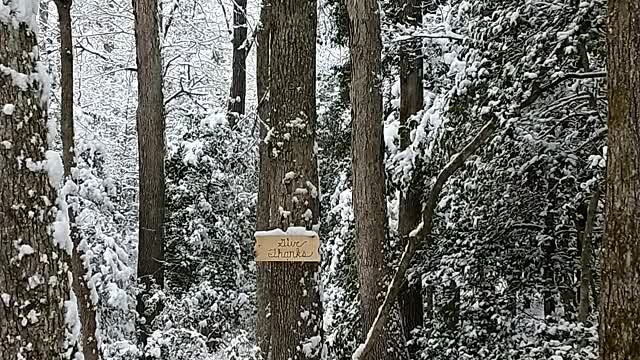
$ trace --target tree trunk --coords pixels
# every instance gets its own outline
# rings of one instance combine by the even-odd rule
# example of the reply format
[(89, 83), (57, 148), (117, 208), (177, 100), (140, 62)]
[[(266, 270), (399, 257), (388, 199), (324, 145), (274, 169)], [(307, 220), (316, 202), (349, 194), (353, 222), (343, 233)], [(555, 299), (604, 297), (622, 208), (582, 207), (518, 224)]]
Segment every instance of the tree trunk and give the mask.
[(231, 85), (228, 108), (228, 115), (229, 123), (232, 128), (235, 125), (237, 118), (245, 113), (246, 81), (246, 60), (248, 47), (246, 43), (247, 36), (246, 13), (247, 0), (233, 0), (233, 27), (234, 25), (233, 38), (232, 81)]
[[(577, 208), (574, 217), (574, 222), (577, 234), (576, 239), (576, 247), (578, 256), (582, 257), (583, 252), (582, 248), (584, 241), (584, 235), (588, 210), (588, 204), (585, 202), (581, 202)], [(577, 289), (576, 293), (577, 295), (574, 300), (575, 306), (578, 307), (580, 302), (580, 290), (582, 275), (581, 269), (579, 266), (576, 271), (576, 275), (577, 283), (576, 287)]]
[[(260, 16), (260, 24), (257, 35), (256, 64), (257, 105), (259, 132), (259, 177), (258, 196), (256, 213), (256, 231), (268, 230), (269, 226), (270, 192), (269, 180), (271, 177), (268, 150), (268, 145), (265, 140), (269, 123), (269, 104), (268, 100), (269, 86), (269, 42), (270, 36), (269, 23), (270, 5), (265, 1), (262, 5)], [(257, 342), (262, 358), (266, 359), (269, 352), (270, 336), (270, 331), (268, 318), (269, 308), (269, 281), (270, 277), (269, 262), (257, 262), (257, 313), (256, 336)]]
[(640, 56), (640, 0), (608, 1), (609, 26), (608, 37), (608, 145), (605, 237), (603, 245), (602, 278), (600, 309), (600, 355), (602, 360), (640, 359), (640, 264), (640, 181), (640, 110), (637, 105), (640, 101), (640, 64), (637, 60)]
[(592, 258), (592, 232), (598, 207), (598, 203), (600, 196), (600, 192), (598, 188), (594, 193), (588, 207), (584, 231), (582, 239), (583, 239), (580, 265), (581, 265), (580, 288), (580, 298), (578, 316), (578, 321), (584, 322), (588, 319), (590, 311), (590, 287), (592, 279), (592, 272), (591, 268)]
[(143, 346), (146, 344), (146, 337), (152, 321), (159, 309), (146, 309), (144, 299), (148, 297), (151, 286), (155, 284), (162, 288), (164, 279), (162, 266), (163, 256), (164, 193), (165, 123), (163, 109), (162, 74), (158, 24), (157, 0), (133, 0), (137, 60), (138, 90), (138, 104), (136, 116), (137, 123), (139, 162), (139, 215), (138, 278), (144, 289), (138, 296), (138, 311), (143, 318), (141, 323), (140, 340)]
[(547, 195), (547, 204), (545, 208), (546, 214), (544, 218), (545, 226), (542, 235), (544, 238), (540, 245), (543, 255), (543, 268), (544, 288), (542, 292), (543, 298), (543, 308), (545, 318), (554, 314), (556, 310), (556, 296), (558, 288), (556, 282), (556, 277), (554, 260), (557, 249), (556, 236), (555, 229), (557, 213), (555, 209), (557, 201), (556, 186), (556, 182), (552, 180), (549, 185), (549, 191)]
[[(34, 29), (23, 21), (34, 21), (31, 15), (16, 17), (14, 12), (21, 7), (21, 1), (11, 0), (3, 5), (9, 9), (8, 19), (0, 18), (0, 104), (0, 187), (0, 263), (3, 269), (0, 274), (0, 353), (3, 360), (35, 359), (65, 360), (65, 332), (64, 305), (69, 296), (69, 274), (65, 269), (68, 265), (71, 244), (57, 234), (54, 240), (50, 234), (56, 195), (55, 187), (60, 179), (47, 175), (46, 169), (57, 170), (60, 164), (55, 162), (57, 154), (48, 151), (47, 136), (46, 89), (39, 77), (46, 77), (46, 67), (39, 62), (36, 49), (37, 41)], [(32, 81), (19, 81), (22, 75), (29, 77)]]
[[(75, 181), (72, 177), (72, 168), (76, 167), (75, 154), (74, 111), (73, 113), (74, 97), (73, 51), (71, 13), (72, 0), (55, 0), (59, 16), (59, 25), (61, 44), (60, 48), (61, 60), (61, 119), (63, 154), (63, 164), (65, 180)], [(90, 276), (88, 269), (88, 259), (86, 264), (83, 260), (85, 256), (77, 226), (74, 207), (70, 205), (69, 210), (70, 235), (74, 245), (71, 260), (71, 268), (75, 279), (72, 284), (74, 292), (78, 300), (78, 307), (82, 328), (82, 347), (85, 360), (96, 360), (100, 357), (96, 335), (97, 326), (96, 321), (96, 305), (92, 299), (88, 283)]]
[[(400, 59), (400, 149), (405, 150), (410, 144), (410, 130), (415, 127), (409, 123), (409, 118), (423, 108), (423, 89), (422, 82), (423, 74), (422, 45), (420, 39), (410, 39), (401, 44)], [(423, 313), (422, 282), (420, 276), (408, 279), (400, 293), (399, 304), (405, 338), (410, 338), (412, 330), (423, 325)], [(419, 187), (420, 179), (414, 178), (406, 191), (401, 191), (399, 206), (399, 220), (398, 227), (402, 248), (406, 246), (409, 233), (417, 227), (420, 221), (421, 213), (420, 195), (422, 191)], [(422, 15), (421, 0), (409, 0), (404, 4), (403, 17), (404, 24), (414, 29), (422, 23)]]
[[(316, 119), (315, 100), (316, 6), (316, 0), (272, 0), (270, 19), (270, 88), (279, 90), (271, 93), (269, 102), (271, 127), (267, 141), (270, 168), (269, 189), (269, 227), (285, 229), (291, 226), (298, 226), (317, 231), (319, 208), (317, 160), (314, 149)], [(320, 296), (319, 263), (292, 263), (274, 262), (269, 264), (270, 271), (270, 308), (269, 327), (271, 335), (269, 358), (273, 360), (319, 359), (322, 346), (322, 307)]]
[(136, 115), (138, 136), (139, 166), (139, 235), (138, 258), (138, 277), (153, 281), (161, 287), (163, 283), (163, 271), (161, 265), (163, 258), (164, 184), (165, 125), (163, 111), (162, 76), (160, 52), (158, 33), (157, 6), (156, 0), (134, 0), (135, 28), (137, 57), (138, 91), (138, 106)]
[[(373, 323), (383, 299), (381, 295), (384, 287), (385, 266), (383, 248), (385, 237), (386, 211), (384, 167), (383, 162), (382, 112), (381, 81), (381, 45), (379, 12), (377, 0), (348, 0), (347, 5), (350, 21), (351, 83), (352, 149), (353, 189), (353, 201), (359, 287), (363, 332), (365, 336)], [(395, 352), (387, 353), (390, 343), (389, 331), (385, 331), (365, 360), (381, 359), (394, 359), (400, 356)]]
[(71, 12), (72, 0), (55, 0), (56, 7), (58, 11), (59, 19), (60, 42), (61, 70), (61, 120), (63, 155), (63, 162), (65, 179), (71, 176), (71, 169), (76, 166), (75, 158), (74, 139), (73, 98), (74, 94), (73, 59), (73, 50), (71, 20)]
[(447, 302), (441, 310), (444, 322), (449, 330), (453, 331), (458, 328), (460, 308), (460, 289), (457, 285), (455, 281), (450, 280), (447, 286), (443, 289), (444, 295), (447, 300)]

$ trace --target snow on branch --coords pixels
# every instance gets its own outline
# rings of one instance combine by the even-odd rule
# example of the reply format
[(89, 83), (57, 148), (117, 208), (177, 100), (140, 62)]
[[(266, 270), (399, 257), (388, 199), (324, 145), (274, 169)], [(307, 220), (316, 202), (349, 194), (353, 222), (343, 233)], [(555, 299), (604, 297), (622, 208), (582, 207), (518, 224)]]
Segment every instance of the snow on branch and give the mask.
[(419, 38), (442, 39), (446, 39), (453, 40), (462, 41), (466, 38), (462, 35), (457, 34), (450, 31), (445, 32), (435, 33), (426, 33), (416, 32), (412, 34), (401, 36), (393, 40), (393, 42), (400, 42), (408, 40), (415, 38)]
[(495, 117), (492, 117), (480, 130), (476, 136), (458, 153), (452, 156), (449, 162), (438, 175), (430, 191), (428, 200), (422, 212), (422, 221), (415, 230), (410, 233), (407, 244), (393, 278), (387, 290), (383, 304), (379, 307), (377, 315), (367, 334), (365, 342), (358, 347), (352, 356), (352, 360), (366, 359), (382, 331), (399, 293), (407, 271), (419, 243), (424, 240), (426, 248), (431, 244), (431, 237), (433, 218), (441, 190), (452, 174), (456, 172), (475, 151), (488, 141), (495, 131), (497, 125)]
[(550, 83), (542, 87), (537, 87), (534, 83), (534, 88), (530, 96), (521, 104), (520, 108), (523, 109), (531, 105), (544, 93), (552, 89), (557, 86), (561, 83), (567, 80), (572, 79), (578, 79), (601, 78), (606, 77), (607, 74), (606, 71), (598, 71), (596, 72), (570, 73), (565, 74), (559, 77)]

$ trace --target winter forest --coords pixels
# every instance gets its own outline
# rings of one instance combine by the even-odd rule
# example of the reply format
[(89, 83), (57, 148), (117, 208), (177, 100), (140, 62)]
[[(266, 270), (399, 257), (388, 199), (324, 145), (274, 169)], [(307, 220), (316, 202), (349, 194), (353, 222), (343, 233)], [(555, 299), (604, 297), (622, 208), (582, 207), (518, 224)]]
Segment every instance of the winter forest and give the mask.
[(0, 360), (640, 360), (640, 0), (148, 0), (0, 0)]

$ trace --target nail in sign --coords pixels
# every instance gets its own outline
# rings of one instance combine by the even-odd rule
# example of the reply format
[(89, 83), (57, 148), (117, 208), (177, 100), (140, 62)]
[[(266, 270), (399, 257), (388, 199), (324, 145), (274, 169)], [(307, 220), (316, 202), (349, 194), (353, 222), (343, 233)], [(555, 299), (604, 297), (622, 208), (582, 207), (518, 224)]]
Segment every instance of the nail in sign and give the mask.
[(319, 245), (319, 238), (317, 234), (312, 234), (298, 235), (282, 234), (278, 235), (268, 234), (256, 234), (256, 243), (255, 247), (256, 261), (269, 262), (320, 262)]

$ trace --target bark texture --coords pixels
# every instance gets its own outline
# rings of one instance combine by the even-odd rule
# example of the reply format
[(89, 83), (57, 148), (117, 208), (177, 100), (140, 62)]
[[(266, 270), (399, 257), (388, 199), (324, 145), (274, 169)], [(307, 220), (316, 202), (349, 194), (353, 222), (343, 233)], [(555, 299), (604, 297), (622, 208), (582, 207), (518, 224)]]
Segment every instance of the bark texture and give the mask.
[[(422, 39), (412, 39), (401, 43), (400, 59), (400, 149), (404, 151), (410, 144), (410, 130), (416, 127), (408, 122), (410, 117), (422, 109), (424, 100), (422, 82), (423, 76)], [(415, 328), (423, 325), (423, 316), (422, 282), (419, 276), (409, 277), (401, 290), (399, 298), (400, 311), (405, 337), (410, 338), (410, 332)], [(421, 204), (420, 200), (421, 190), (419, 186), (421, 182), (419, 178), (414, 178), (405, 192), (401, 192), (399, 203), (399, 216), (398, 229), (402, 246), (406, 245), (409, 233), (417, 227), (420, 221), (421, 211)], [(402, 15), (403, 21), (408, 27), (415, 28), (422, 23), (422, 0), (409, 0), (404, 3)]]
[[(270, 4), (265, 0), (261, 6), (260, 23), (256, 37), (256, 79), (258, 104), (257, 108), (259, 132), (259, 180), (256, 221), (256, 230), (269, 230), (270, 186), (269, 181), (271, 177), (268, 150), (268, 144), (264, 141), (267, 134), (267, 129), (270, 125), (268, 96), (269, 90), (269, 47), (270, 31), (269, 24)], [(262, 358), (266, 359), (269, 351), (270, 337), (270, 330), (267, 315), (269, 311), (269, 286), (270, 272), (269, 263), (259, 262), (257, 266), (257, 312), (256, 337)]]
[(640, 0), (619, 0), (608, 2), (609, 19), (608, 44), (608, 99), (609, 105), (608, 130), (607, 184), (605, 213), (606, 217), (602, 265), (600, 315), (600, 356), (602, 360), (628, 360), (640, 358), (640, 223), (640, 138), (640, 65), (637, 60), (640, 56)]
[[(383, 157), (382, 119), (383, 115), (380, 86), (381, 76), (381, 45), (379, 12), (377, 0), (347, 0), (347, 6), (350, 22), (350, 53), (352, 67), (350, 96), (351, 100), (352, 134), (353, 204), (355, 220), (355, 238), (358, 263), (359, 294), (363, 331), (364, 337), (375, 320), (382, 299), (384, 272), (385, 266), (383, 248), (385, 239), (386, 209)], [(388, 353), (386, 349), (391, 348), (389, 332), (384, 332), (364, 360), (395, 359), (401, 357), (395, 352)]]
[(139, 164), (139, 235), (138, 258), (138, 277), (147, 282), (151, 280), (162, 287), (163, 281), (163, 272), (161, 264), (163, 257), (164, 187), (165, 122), (163, 111), (162, 76), (158, 29), (157, 0), (134, 0), (135, 29), (138, 77), (138, 106), (136, 116), (137, 121)]
[[(73, 71), (74, 65), (72, 35), (71, 10), (72, 0), (55, 0), (59, 16), (59, 25), (61, 44), (60, 48), (61, 60), (61, 119), (64, 175), (66, 180), (72, 180), (72, 169), (76, 167), (75, 150), (74, 114), (73, 110), (74, 100), (74, 76)], [(100, 356), (96, 334), (97, 327), (96, 318), (96, 305), (91, 298), (91, 292), (88, 285), (88, 280), (90, 275), (84, 260), (85, 254), (80, 245), (81, 240), (76, 223), (75, 208), (70, 205), (69, 210), (70, 233), (74, 246), (71, 261), (71, 267), (74, 279), (72, 285), (78, 301), (78, 307), (81, 323), (82, 348), (85, 360), (98, 360)]]
[(246, 14), (247, 0), (233, 0), (233, 39), (232, 78), (228, 108), (228, 118), (231, 126), (233, 127), (239, 115), (243, 115), (245, 111), (246, 83), (246, 61), (248, 46), (246, 43), (247, 37), (247, 19)]
[[(272, 0), (270, 23), (270, 88), (279, 90), (270, 94), (270, 129), (267, 143), (270, 167), (269, 192), (269, 227), (286, 229), (291, 226), (300, 226), (317, 230), (319, 209), (317, 160), (314, 151), (316, 118), (315, 101), (316, 7), (316, 0)], [(292, 263), (272, 262), (270, 266), (270, 310), (269, 325), (271, 336), (269, 351), (269, 360), (288, 360), (319, 359), (321, 347), (322, 311), (319, 293), (319, 263)]]
[[(38, 76), (46, 76), (45, 66), (39, 65), (40, 74), (36, 74), (37, 55), (32, 50), (38, 45), (35, 33), (22, 22), (16, 27), (0, 20), (0, 107), (0, 263), (2, 267), (0, 274), (0, 356), (3, 360), (36, 359), (63, 360), (64, 356), (64, 303), (69, 295), (67, 266), (69, 258), (67, 252), (56, 245), (50, 234), (56, 193), (46, 171), (35, 169), (27, 164), (29, 159), (36, 164), (44, 160), (47, 147), (47, 122), (46, 103), (42, 97), (42, 85)], [(16, 0), (10, 0), (5, 6), (16, 8)], [(20, 79), (24, 74), (31, 79), (22, 83)], [(12, 20), (18, 23), (11, 13)]]

